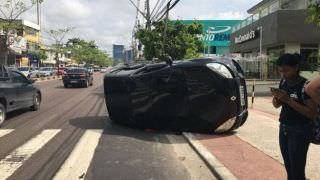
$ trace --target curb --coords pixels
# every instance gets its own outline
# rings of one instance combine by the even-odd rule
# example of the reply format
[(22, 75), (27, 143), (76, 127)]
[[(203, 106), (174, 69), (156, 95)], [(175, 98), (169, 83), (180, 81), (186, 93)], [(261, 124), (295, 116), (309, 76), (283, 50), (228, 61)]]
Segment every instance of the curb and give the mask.
[(58, 76), (50, 76), (48, 77), (42, 77), (38, 78), (34, 78), (32, 79), (36, 81), (34, 82), (43, 82), (53, 80), (61, 80), (61, 75), (58, 79)]
[(214, 155), (207, 150), (207, 148), (202, 145), (192, 134), (193, 133), (184, 133), (186, 132), (182, 133), (182, 134), (186, 140), (187, 140), (190, 145), (196, 152), (204, 161), (212, 172), (216, 175), (218, 179), (223, 180), (237, 180), (237, 178), (221, 163), (218, 160)]

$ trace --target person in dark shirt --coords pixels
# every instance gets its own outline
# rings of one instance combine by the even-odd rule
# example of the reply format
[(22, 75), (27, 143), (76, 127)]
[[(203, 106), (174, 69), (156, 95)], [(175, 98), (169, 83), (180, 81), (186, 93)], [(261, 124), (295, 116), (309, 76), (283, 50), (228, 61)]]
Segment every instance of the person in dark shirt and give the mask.
[(279, 139), (279, 143), (287, 174), (288, 180), (305, 180), (305, 169), (307, 153), (309, 147), (312, 128), (312, 122), (316, 117), (317, 113), (317, 109), (316, 105), (307, 94), (303, 92), (303, 88), (307, 80), (299, 75), (299, 68), (300, 56), (297, 54), (284, 54), (278, 58), (277, 62), (278, 70), (282, 78), (280, 82), (279, 89), (271, 89), (273, 97), (273, 105), (277, 108), (282, 107), (279, 120), (280, 122)]

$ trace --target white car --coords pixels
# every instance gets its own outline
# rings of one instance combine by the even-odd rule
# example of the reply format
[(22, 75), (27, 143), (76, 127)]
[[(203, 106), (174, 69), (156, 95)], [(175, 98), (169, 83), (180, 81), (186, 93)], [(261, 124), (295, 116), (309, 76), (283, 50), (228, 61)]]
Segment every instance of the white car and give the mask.
[(27, 77), (30, 78), (36, 78), (40, 77), (39, 71), (35, 68), (29, 67), (21, 67), (17, 68), (19, 71)]
[(56, 74), (54, 73), (56, 73), (54, 68), (48, 67), (42, 67), (39, 69), (39, 73), (41, 77), (46, 76), (51, 76)]

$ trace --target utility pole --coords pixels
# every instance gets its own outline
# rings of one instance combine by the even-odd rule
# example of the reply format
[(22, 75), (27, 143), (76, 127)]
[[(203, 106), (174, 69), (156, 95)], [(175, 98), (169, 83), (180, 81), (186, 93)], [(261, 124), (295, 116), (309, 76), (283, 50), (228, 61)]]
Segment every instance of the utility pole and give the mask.
[(146, 6), (146, 29), (151, 30), (151, 22), (150, 7), (149, 0), (146, 0), (145, 4), (146, 2), (145, 8)]
[(167, 4), (167, 5), (166, 9), (167, 7), (166, 16), (164, 22), (164, 28), (163, 37), (163, 41), (162, 45), (163, 55), (167, 54), (166, 53), (165, 47), (166, 39), (167, 24), (168, 22), (167, 23), (169, 16), (170, 1), (171, 2), (170, 0)]
[(37, 23), (39, 26), (41, 31), (41, 6), (40, 8), (41, 4), (39, 1), (40, 0), (37, 0), (36, 4), (37, 2)]

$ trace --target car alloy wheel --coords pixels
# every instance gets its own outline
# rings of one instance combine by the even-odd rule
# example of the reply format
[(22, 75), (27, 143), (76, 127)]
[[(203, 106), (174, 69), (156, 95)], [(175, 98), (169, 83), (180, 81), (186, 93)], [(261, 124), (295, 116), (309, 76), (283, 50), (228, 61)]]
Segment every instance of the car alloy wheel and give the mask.
[(4, 106), (0, 103), (0, 127), (2, 125), (5, 119), (6, 115), (6, 111)]
[(41, 97), (39, 93), (37, 93), (34, 98), (34, 103), (32, 107), (33, 110), (36, 111), (40, 108), (41, 98)]

